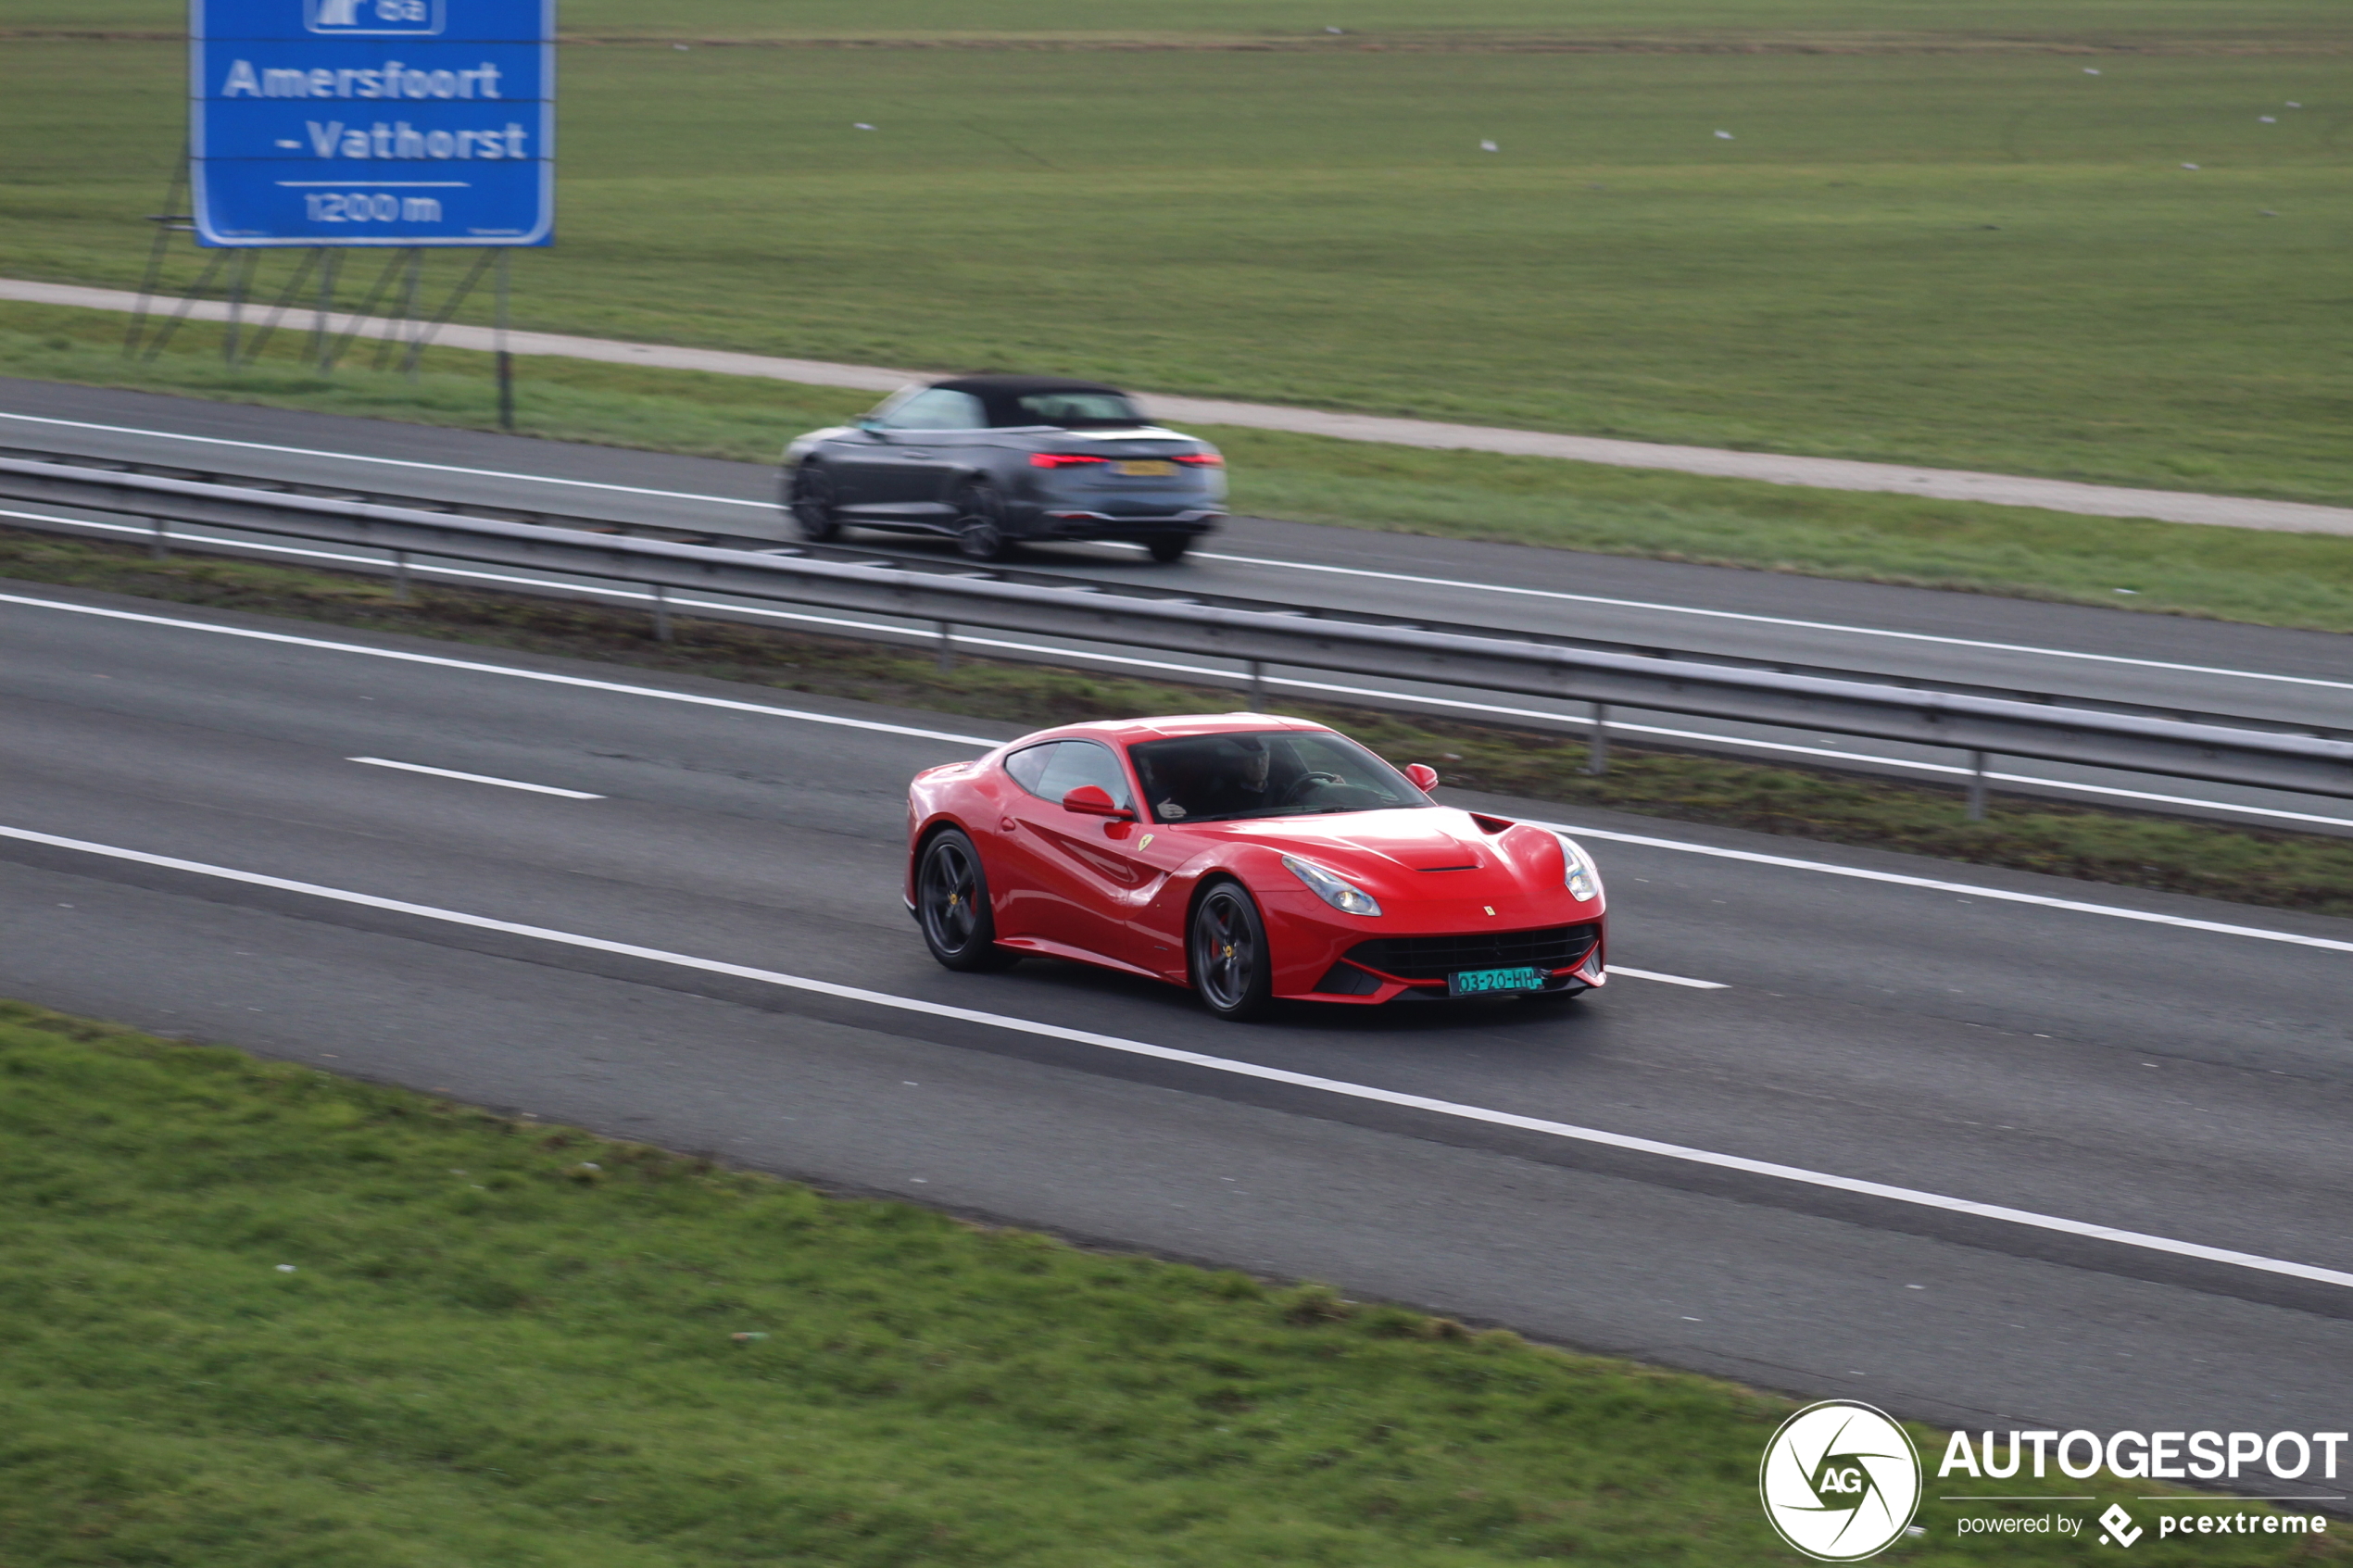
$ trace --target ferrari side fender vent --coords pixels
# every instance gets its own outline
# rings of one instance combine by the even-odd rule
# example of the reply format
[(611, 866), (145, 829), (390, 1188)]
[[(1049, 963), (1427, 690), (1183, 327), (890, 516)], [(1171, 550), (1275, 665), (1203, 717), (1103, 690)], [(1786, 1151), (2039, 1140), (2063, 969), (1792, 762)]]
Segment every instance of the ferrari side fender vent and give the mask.
[(1475, 813), (1471, 813), (1472, 821), (1484, 832), (1490, 834), (1500, 834), (1517, 824), (1515, 821)]

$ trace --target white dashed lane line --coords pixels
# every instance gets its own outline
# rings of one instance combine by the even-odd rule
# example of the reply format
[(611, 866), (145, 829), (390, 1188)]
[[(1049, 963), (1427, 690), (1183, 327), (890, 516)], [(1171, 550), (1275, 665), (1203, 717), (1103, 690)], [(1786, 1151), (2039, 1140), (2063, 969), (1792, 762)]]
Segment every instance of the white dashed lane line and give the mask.
[(371, 757), (350, 757), (347, 761), (453, 780), (583, 800), (604, 799), (603, 796), (592, 793)]

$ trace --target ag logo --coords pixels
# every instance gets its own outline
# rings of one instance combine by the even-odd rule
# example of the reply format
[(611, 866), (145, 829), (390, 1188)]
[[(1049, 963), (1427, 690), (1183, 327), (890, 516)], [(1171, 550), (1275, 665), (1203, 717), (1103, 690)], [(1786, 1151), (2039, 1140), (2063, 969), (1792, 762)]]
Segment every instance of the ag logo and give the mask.
[(1921, 1470), (1917, 1452), (1901, 1426), (1875, 1407), (1848, 1401), (1825, 1401), (1804, 1409), (1786, 1420), (1768, 1443), (1760, 1468), (1760, 1494), (1768, 1518), (1788, 1545), (1817, 1561), (1844, 1562), (1872, 1557), (1903, 1535), (1921, 1501)]
[(439, 33), (443, 28), (445, 0), (306, 0), (307, 26), (313, 32), (360, 35), (409, 35)]

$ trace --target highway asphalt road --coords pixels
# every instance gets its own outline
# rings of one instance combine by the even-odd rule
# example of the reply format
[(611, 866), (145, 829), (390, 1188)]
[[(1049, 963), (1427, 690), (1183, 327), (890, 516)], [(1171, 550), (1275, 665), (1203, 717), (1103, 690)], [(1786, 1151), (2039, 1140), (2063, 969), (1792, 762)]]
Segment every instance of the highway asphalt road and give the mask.
[[(1179, 569), (1155, 567), (1124, 547), (1067, 546), (1031, 551), (1024, 568), (1111, 584), (1126, 583), (1861, 671), (2339, 727), (2353, 706), (2353, 639), (2338, 635), (1579, 553), (1239, 518)], [(793, 530), (774, 508), (775, 472), (769, 467), (37, 383), (0, 381), (0, 444), (51, 449), (472, 504), (572, 511), (786, 541)], [(2353, 813), (2341, 801), (1997, 759), (1995, 787), (2330, 832), (2353, 832)], [(1951, 750), (1627, 710), (1613, 715), (1621, 737), (1957, 782), (1967, 759)], [(1403, 684), (1277, 676), (1274, 693), (1340, 697), (1372, 685), (1441, 702), (1451, 694)], [(1582, 703), (1512, 698), (1488, 714), (1543, 713), (1542, 721), (1582, 732), (1590, 711)], [(861, 533), (876, 553), (953, 558), (943, 545)], [(1214, 659), (1186, 667), (1233, 679)]]
[[(952, 976), (931, 964), (898, 899), (905, 778), (1008, 732), (958, 719), (17, 583), (0, 591), (0, 993), (1074, 1236), (1339, 1285), (1554, 1339), (1977, 1428), (2343, 1430), (2353, 1397), (2353, 1209), (2348, 1209), (2353, 923), (1597, 813), (1576, 815), (1612, 886), (1614, 960), (1716, 988), (1622, 976), (1582, 1003), (1290, 1012), (1260, 1027), (1220, 1024), (1178, 990), (1035, 960), (1000, 976)], [(1460, 796), (1461, 803), (1559, 821), (1554, 808)], [(389, 761), (541, 786), (532, 791), (382, 766)]]

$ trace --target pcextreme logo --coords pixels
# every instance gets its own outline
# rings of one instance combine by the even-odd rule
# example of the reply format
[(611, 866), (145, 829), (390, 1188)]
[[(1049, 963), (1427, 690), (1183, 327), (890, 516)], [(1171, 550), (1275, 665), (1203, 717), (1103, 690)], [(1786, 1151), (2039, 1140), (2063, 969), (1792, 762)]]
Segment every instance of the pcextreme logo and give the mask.
[(1805, 1408), (1785, 1421), (1767, 1445), (1759, 1474), (1760, 1495), (1767, 1516), (1785, 1542), (1803, 1554), (1820, 1562), (1847, 1562), (1873, 1557), (1905, 1534), (1921, 1501), (1922, 1470), (1919, 1455), (1902, 1426), (1874, 1406), (1833, 1399)]

